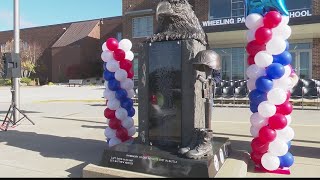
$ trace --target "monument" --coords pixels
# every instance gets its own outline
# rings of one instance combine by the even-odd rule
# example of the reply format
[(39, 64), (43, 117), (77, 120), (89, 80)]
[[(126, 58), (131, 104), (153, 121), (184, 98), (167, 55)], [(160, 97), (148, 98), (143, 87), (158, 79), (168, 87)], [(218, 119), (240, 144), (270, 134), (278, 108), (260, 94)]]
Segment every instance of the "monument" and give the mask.
[(212, 87), (212, 69), (220, 69), (220, 58), (214, 51), (208, 50), (208, 44), (205, 33), (200, 25), (199, 21), (187, 0), (163, 0), (158, 4), (157, 9), (158, 32), (143, 43), (140, 54), (139, 65), (139, 134), (132, 144), (120, 144), (105, 150), (102, 158), (101, 165), (107, 167), (144, 173), (169, 177), (214, 177), (231, 152), (230, 143), (227, 138), (215, 138), (211, 129)]

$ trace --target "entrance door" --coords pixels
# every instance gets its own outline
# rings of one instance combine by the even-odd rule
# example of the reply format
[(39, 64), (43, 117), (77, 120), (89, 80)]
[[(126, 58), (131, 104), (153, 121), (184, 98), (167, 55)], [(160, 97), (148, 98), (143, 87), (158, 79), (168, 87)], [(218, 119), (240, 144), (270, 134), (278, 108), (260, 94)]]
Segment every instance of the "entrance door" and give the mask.
[(291, 64), (298, 76), (302, 79), (311, 79), (312, 77), (312, 54), (311, 50), (295, 50), (290, 52), (292, 56), (292, 62)]

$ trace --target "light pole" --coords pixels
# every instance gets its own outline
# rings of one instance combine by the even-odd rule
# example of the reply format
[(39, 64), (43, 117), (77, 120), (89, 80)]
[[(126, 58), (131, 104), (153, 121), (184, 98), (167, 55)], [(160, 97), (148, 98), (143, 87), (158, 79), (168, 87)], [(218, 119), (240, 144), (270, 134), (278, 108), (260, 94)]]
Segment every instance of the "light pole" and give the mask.
[[(19, 0), (14, 0), (14, 53), (17, 53), (19, 57), (20, 49), (20, 25)], [(20, 78), (13, 78), (13, 87), (14, 91), (13, 96), (13, 100), (15, 104), (18, 109), (20, 108)], [(13, 117), (15, 124), (17, 119), (20, 119), (20, 115), (17, 109), (14, 108), (14, 110)]]

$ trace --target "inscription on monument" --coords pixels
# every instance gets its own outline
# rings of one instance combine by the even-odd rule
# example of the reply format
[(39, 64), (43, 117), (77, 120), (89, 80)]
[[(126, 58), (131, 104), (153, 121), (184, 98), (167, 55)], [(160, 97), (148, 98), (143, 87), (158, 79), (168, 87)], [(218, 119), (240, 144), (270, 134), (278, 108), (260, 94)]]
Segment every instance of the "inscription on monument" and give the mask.
[(173, 143), (181, 143), (181, 79), (181, 45), (180, 41), (169, 41), (167, 42), (158, 42), (150, 44), (149, 57), (149, 105), (150, 109), (149, 116), (149, 137), (151, 142), (155, 142), (161, 145), (166, 146)]

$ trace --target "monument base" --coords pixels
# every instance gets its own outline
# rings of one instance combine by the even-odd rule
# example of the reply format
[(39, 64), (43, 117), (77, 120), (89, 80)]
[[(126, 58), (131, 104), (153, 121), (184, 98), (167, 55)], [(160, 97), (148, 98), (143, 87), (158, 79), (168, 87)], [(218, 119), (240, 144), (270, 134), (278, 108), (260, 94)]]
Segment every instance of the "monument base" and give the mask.
[(197, 160), (189, 159), (178, 156), (176, 147), (171, 149), (145, 145), (137, 143), (134, 143), (130, 145), (126, 144), (122, 144), (109, 148), (104, 151), (101, 163), (101, 166), (111, 168), (143, 173), (167, 177), (188, 177), (211, 178), (215, 177), (217, 173), (231, 153), (231, 146), (228, 138), (216, 137), (212, 139), (213, 151), (213, 156)]

